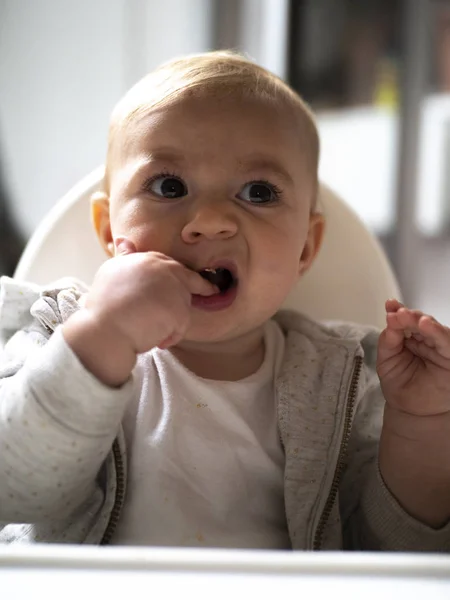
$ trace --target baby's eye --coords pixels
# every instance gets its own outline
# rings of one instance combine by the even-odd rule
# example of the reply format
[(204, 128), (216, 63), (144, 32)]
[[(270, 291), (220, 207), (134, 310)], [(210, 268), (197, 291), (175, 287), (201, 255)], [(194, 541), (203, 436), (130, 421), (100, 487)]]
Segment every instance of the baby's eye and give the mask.
[(245, 184), (238, 196), (242, 200), (255, 204), (267, 204), (275, 202), (278, 200), (280, 193), (278, 189), (273, 185), (267, 182), (260, 181), (256, 181)]
[(147, 189), (158, 196), (170, 199), (177, 198), (187, 195), (188, 192), (187, 187), (183, 181), (177, 177), (171, 176), (159, 176), (148, 182)]

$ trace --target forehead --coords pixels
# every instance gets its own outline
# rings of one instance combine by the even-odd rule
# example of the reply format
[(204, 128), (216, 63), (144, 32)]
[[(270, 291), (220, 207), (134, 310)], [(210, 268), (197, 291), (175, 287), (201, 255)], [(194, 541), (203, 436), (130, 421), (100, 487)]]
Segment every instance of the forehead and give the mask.
[(172, 148), (181, 152), (188, 157), (196, 157), (200, 160), (210, 161), (217, 157), (221, 157), (222, 161), (232, 158), (237, 161), (245, 159), (248, 154), (263, 153), (273, 157), (284, 163), (296, 163), (298, 169), (308, 151), (308, 142), (302, 129), (299, 117), (292, 108), (285, 106), (278, 106), (273, 102), (265, 102), (233, 97), (198, 97), (188, 96), (166, 106), (155, 108), (131, 118), (123, 128), (120, 143), (122, 158), (127, 159), (144, 154), (151, 154), (158, 148)]

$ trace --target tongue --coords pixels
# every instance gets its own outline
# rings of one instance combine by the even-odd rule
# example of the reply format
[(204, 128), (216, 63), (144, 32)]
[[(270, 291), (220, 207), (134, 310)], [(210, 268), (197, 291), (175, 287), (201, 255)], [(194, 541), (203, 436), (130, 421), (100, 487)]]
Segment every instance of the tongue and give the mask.
[(219, 288), (220, 292), (224, 292), (231, 287), (233, 281), (233, 277), (231, 273), (228, 269), (219, 268), (217, 269), (209, 269), (200, 271), (200, 275), (207, 280)]

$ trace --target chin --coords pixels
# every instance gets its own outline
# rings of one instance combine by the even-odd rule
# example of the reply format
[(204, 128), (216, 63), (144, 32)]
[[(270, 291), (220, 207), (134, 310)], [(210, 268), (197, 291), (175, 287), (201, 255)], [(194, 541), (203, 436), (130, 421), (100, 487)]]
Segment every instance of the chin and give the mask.
[(223, 315), (222, 320), (217, 314), (211, 323), (193, 324), (185, 336), (184, 341), (191, 343), (204, 344), (223, 343), (232, 341), (247, 335), (261, 328), (267, 320), (256, 323), (250, 323), (248, 319), (238, 322), (235, 316), (232, 318)]
[(196, 329), (188, 331), (183, 341), (190, 343), (199, 344), (218, 343), (228, 341), (240, 336), (237, 333), (225, 330), (223, 331), (216, 328), (209, 330), (202, 328), (202, 330), (198, 330)]

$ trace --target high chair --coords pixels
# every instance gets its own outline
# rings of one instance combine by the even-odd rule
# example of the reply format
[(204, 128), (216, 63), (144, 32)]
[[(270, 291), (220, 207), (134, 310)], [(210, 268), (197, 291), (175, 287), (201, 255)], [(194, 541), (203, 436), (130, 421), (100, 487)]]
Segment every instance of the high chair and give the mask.
[[(3, 597), (31, 598), (44, 589), (46, 600), (57, 600), (63, 594), (66, 600), (78, 600), (88, 592), (89, 599), (104, 596), (111, 600), (162, 595), (169, 598), (224, 599), (257, 596), (258, 600), (303, 596), (319, 600), (357, 598), (395, 600), (401, 595), (416, 600), (426, 595), (433, 598), (450, 598), (450, 560), (445, 556), (356, 553), (307, 553), (284, 551), (243, 551), (206, 549), (109, 547), (30, 545), (0, 546), (0, 578)], [(351, 209), (326, 186), (321, 185), (319, 206), (326, 216), (327, 230), (323, 247), (310, 272), (302, 279), (286, 301), (285, 307), (299, 310), (316, 319), (353, 321), (384, 327), (384, 300), (400, 296), (398, 285), (381, 246)], [(44, 284), (64, 276), (74, 276), (89, 283), (105, 257), (95, 237), (89, 218), (89, 197), (102, 186), (103, 169), (99, 168), (73, 188), (54, 208), (39, 226), (28, 243), (15, 274), (16, 278)]]
[[(325, 215), (327, 224), (323, 247), (309, 272), (304, 275), (285, 302), (285, 308), (296, 309), (317, 320), (343, 320), (373, 325), (383, 329), (385, 322), (384, 301), (392, 297), (400, 298), (400, 293), (396, 279), (380, 244), (348, 205), (323, 183), (319, 193), (319, 208)], [(61, 277), (68, 276), (76, 277), (89, 284), (99, 266), (106, 257), (97, 240), (90, 221), (90, 198), (93, 192), (101, 188), (104, 171), (102, 166), (82, 180), (59, 201), (37, 228), (28, 243), (15, 273), (16, 278), (42, 284), (47, 284)]]

